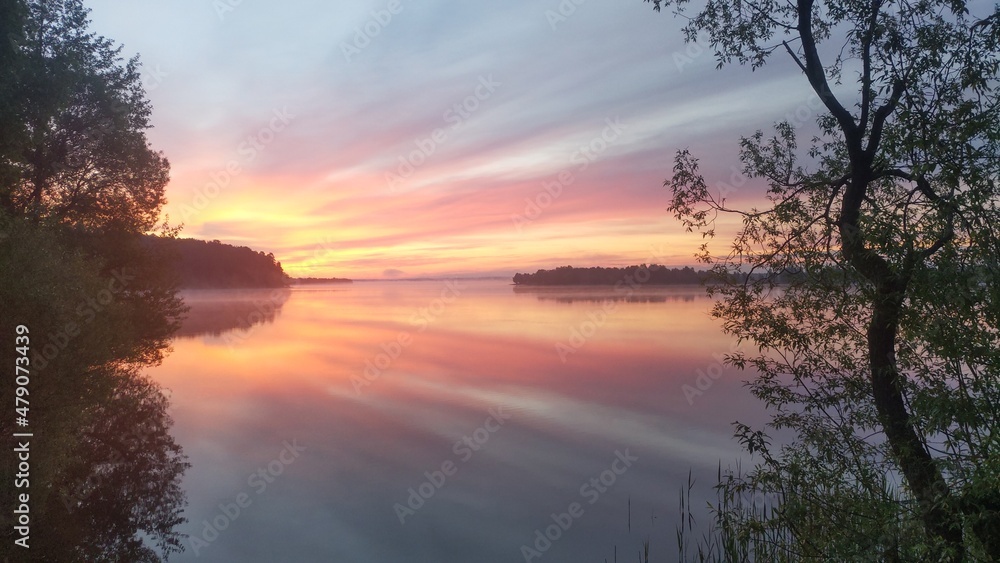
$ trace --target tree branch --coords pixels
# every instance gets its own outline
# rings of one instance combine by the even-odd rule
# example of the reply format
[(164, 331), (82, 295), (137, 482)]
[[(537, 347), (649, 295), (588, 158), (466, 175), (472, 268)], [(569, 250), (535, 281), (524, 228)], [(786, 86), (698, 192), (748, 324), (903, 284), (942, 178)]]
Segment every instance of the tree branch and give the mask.
[(786, 50), (793, 60), (802, 71), (805, 74), (809, 74), (805, 66), (800, 59), (794, 52), (790, 47), (786, 41), (782, 41), (782, 45), (784, 46)]
[(838, 122), (848, 142), (848, 149), (850, 153), (860, 152), (860, 135), (853, 117), (840, 102), (831, 91), (822, 63), (819, 56), (811, 21), (814, 0), (798, 0), (798, 28), (803, 47), (805, 62), (805, 72), (810, 84), (828, 109)]
[(873, 159), (875, 154), (878, 149), (886, 120), (896, 108), (906, 87), (905, 81), (901, 78), (894, 79), (892, 91), (888, 100), (881, 106), (877, 109), (873, 117), (871, 132), (869, 139), (868, 146), (865, 153), (869, 161)]
[(862, 100), (861, 105), (860, 127), (864, 130), (867, 126), (872, 94), (872, 83), (871, 48), (874, 35), (874, 31), (877, 24), (878, 11), (881, 5), (880, 0), (872, 0), (870, 16), (867, 22), (867, 28), (862, 38), (862, 49), (863, 67), (861, 89)]

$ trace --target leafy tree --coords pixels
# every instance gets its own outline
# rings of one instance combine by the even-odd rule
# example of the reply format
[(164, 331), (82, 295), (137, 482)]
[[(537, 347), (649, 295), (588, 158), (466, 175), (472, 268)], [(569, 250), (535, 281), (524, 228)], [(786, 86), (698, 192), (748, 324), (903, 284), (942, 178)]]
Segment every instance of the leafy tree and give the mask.
[(148, 241), (148, 247), (171, 257), (180, 287), (188, 288), (244, 288), (287, 287), (288, 278), (281, 265), (272, 254), (253, 250), (247, 247), (238, 247), (222, 243), (218, 240), (204, 241), (193, 239), (151, 237)]
[[(87, 13), (79, 0), (0, 1), (0, 315), (6, 331), (21, 323), (30, 328), (30, 430), (45, 439), (31, 441), (31, 558), (48, 561), (158, 561), (181, 548), (176, 528), (185, 499), (179, 481), (187, 463), (168, 432), (167, 402), (159, 387), (140, 374), (143, 367), (160, 362), (183, 308), (157, 248), (149, 248), (139, 235), (153, 229), (162, 206), (168, 166), (162, 155), (150, 149), (145, 136), (149, 114), (135, 59), (123, 63), (111, 42), (87, 31)], [(16, 498), (13, 479), (1, 482), (3, 545), (14, 545), (12, 498)], [(4, 398), (14, 396), (13, 377), (0, 384)], [(0, 428), (9, 437), (14, 431), (12, 418), (4, 418)], [(13, 474), (14, 457), (3, 459), (4, 475)], [(12, 348), (0, 353), (6, 364), (12, 364)]]
[[(12, 160), (18, 153), (24, 137), (24, 127), (18, 118), (17, 105), (16, 79), (20, 71), (21, 61), (19, 46), (23, 40), (25, 8), (21, 2), (13, 0), (0, 2), (0, 186), (6, 187), (13, 183), (17, 172), (12, 165)], [(0, 193), (5, 193), (1, 188)]]
[[(771, 427), (794, 431), (798, 439), (774, 452), (764, 432), (739, 426), (744, 446), (763, 460), (748, 474), (729, 474), (719, 485), (729, 501), (750, 490), (774, 492), (780, 500), (775, 510), (718, 510), (717, 521), (726, 532), (761, 539), (766, 530), (782, 530), (767, 552), (782, 559), (1000, 560), (1000, 284), (997, 277), (1000, 122), (997, 73), (1000, 66), (1000, 11), (962, 0), (708, 0), (694, 8), (689, 0), (646, 0), (686, 17), (685, 38), (707, 37), (720, 67), (734, 62), (758, 69), (776, 52), (788, 55), (826, 108), (817, 121), (819, 133), (802, 149), (792, 124), (778, 123), (772, 136), (759, 131), (740, 140), (744, 174), (767, 183), (767, 203), (762, 209), (734, 210), (708, 189), (697, 159), (684, 149), (676, 154), (673, 176), (664, 184), (672, 190), (671, 211), (690, 229), (713, 238), (718, 214), (736, 214), (743, 224), (727, 254), (713, 256), (706, 242), (700, 255), (724, 281), (742, 273), (744, 282), (714, 287), (721, 298), (714, 310), (728, 332), (758, 345), (759, 354), (733, 354), (730, 363), (758, 370), (749, 387), (774, 411)], [(749, 271), (776, 274), (791, 270), (800, 274), (779, 288), (772, 277), (748, 277)]]
[(163, 203), (169, 168), (166, 158), (150, 148), (145, 132), (149, 127), (150, 106), (142, 87), (137, 57), (123, 62), (120, 47), (88, 31), (87, 11), (80, 0), (26, 0), (23, 31), (10, 33), (15, 49), (2, 55), (15, 61), (4, 70), (12, 78), (4, 87), (4, 96), (11, 102), (4, 117), (4, 131), (19, 133), (16, 143), (5, 141), (0, 154), (0, 204), (9, 214), (92, 228), (141, 232), (153, 228)]
[[(64, 234), (22, 218), (10, 218), (0, 210), (0, 317), (6, 332), (23, 323), (30, 329), (29, 429), (43, 440), (31, 440), (31, 490), (15, 489), (13, 478), (0, 481), (0, 534), (5, 546), (14, 546), (13, 500), (16, 493), (30, 492), (32, 561), (157, 561), (180, 548), (176, 528), (185, 501), (179, 480), (188, 463), (168, 432), (171, 421), (167, 413), (167, 401), (157, 385), (139, 373), (142, 368), (160, 360), (178, 310), (176, 300), (159, 298), (156, 287), (145, 279), (150, 270), (132, 263), (129, 269), (116, 268), (77, 245), (70, 246), (61, 240)], [(0, 418), (0, 430), (8, 437), (17, 431), (12, 416)], [(14, 397), (14, 377), (0, 381), (0, 396)], [(3, 475), (16, 474), (14, 456), (3, 456)], [(13, 347), (0, 351), (0, 359), (13, 366)]]
[[(188, 465), (180, 449), (169, 434), (168, 403), (158, 386), (140, 373), (143, 368), (161, 361), (183, 310), (158, 249), (148, 247), (143, 238), (119, 231), (100, 233), (68, 227), (39, 224), (24, 217), (10, 217), (0, 209), (0, 316), (7, 331), (22, 323), (30, 328), (29, 370), (30, 430), (45, 440), (31, 442), (31, 554), (34, 561), (158, 561), (181, 549), (179, 533), (175, 532), (185, 500), (179, 481)], [(14, 545), (13, 499), (25, 490), (14, 490), (14, 479), (0, 481), (0, 523), (4, 545)], [(0, 383), (0, 396), (14, 397), (14, 377)], [(0, 419), (0, 430), (8, 436), (17, 431), (12, 417)], [(4, 474), (15, 474), (16, 457), (8, 456), (2, 461)], [(0, 358), (11, 364), (14, 349), (0, 350)]]

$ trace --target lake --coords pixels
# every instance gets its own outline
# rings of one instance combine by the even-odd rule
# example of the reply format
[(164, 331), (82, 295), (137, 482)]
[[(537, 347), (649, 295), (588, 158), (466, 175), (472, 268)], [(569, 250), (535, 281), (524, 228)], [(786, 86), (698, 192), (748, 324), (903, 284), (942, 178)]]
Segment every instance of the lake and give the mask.
[(705, 504), (720, 461), (725, 468), (741, 455), (729, 424), (764, 421), (763, 408), (742, 385), (746, 375), (718, 363), (735, 345), (708, 313), (712, 303), (700, 287), (648, 287), (625, 291), (608, 287), (522, 288), (503, 280), (361, 282), (257, 291), (191, 291), (183, 293), (192, 310), (164, 362), (151, 371), (172, 400), (173, 434), (193, 464), (185, 475), (187, 551), (171, 560), (243, 561), (574, 562), (632, 560), (648, 538), (653, 561), (675, 561), (678, 494), (690, 471), (697, 477), (696, 501)]

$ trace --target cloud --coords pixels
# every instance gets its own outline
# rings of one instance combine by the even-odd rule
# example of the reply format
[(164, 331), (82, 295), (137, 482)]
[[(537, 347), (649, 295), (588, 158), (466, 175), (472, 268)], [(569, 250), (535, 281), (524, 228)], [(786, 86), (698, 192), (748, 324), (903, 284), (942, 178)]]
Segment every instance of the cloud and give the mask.
[(393, 268), (385, 269), (382, 273), (383, 277), (390, 278), (398, 278), (406, 274), (401, 270)]
[[(403, 6), (348, 60), (343, 51), (387, 4), (378, 0), (339, 3), (293, 0), (281, 4), (239, 3), (221, 19), (207, 2), (185, 0), (169, 5), (122, 8), (113, 0), (92, 0), (94, 30), (126, 45), (125, 56), (138, 51), (148, 66), (161, 66), (165, 76), (149, 94), (153, 104), (151, 140), (173, 163), (166, 212), (186, 224), (185, 235), (216, 238), (274, 252), (289, 270), (308, 264), (311, 275), (374, 277), (401, 264), (415, 277), (455, 271), (457, 263), (468, 272), (500, 271), (554, 259), (580, 263), (597, 254), (641, 261), (646, 247), (668, 234), (673, 256), (692, 256), (701, 241), (668, 225), (668, 194), (661, 184), (671, 171), (673, 150), (688, 147), (701, 157), (709, 185), (728, 178), (738, 150), (738, 136), (769, 125), (808, 98), (808, 88), (791, 64), (754, 72), (716, 72), (710, 52), (684, 47), (677, 20), (653, 13), (648, 3), (584, 3), (554, 24), (545, 12), (559, 9), (559, 2), (512, 1), (500, 5), (452, 4), (440, 0)], [(247, 137), (261, 130), (281, 107), (296, 117), (249, 159), (238, 151)], [(235, 157), (241, 169), (198, 213), (184, 217), (182, 211), (202, 194)], [(524, 214), (562, 172), (572, 178), (530, 223), (519, 228), (511, 217)], [(618, 139), (603, 146), (600, 138), (610, 119), (626, 127)], [(319, 261), (311, 250), (327, 239), (339, 243)], [(733, 197), (760, 197), (761, 188), (750, 183)], [(582, 147), (602, 147), (593, 158), (580, 159)]]

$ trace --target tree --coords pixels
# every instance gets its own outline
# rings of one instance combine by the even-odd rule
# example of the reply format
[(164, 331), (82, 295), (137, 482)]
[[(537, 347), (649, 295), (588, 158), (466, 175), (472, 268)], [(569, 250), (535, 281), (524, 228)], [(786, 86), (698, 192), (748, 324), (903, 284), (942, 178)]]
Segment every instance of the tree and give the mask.
[[(758, 69), (776, 52), (789, 56), (827, 110), (818, 118), (819, 134), (802, 150), (792, 124), (780, 122), (767, 138), (761, 131), (740, 141), (745, 175), (766, 181), (768, 204), (762, 209), (736, 210), (710, 192), (695, 157), (683, 150), (676, 154), (673, 177), (664, 184), (672, 190), (671, 211), (690, 229), (713, 238), (718, 214), (737, 214), (743, 223), (728, 254), (713, 257), (706, 242), (699, 255), (721, 276), (715, 313), (729, 332), (758, 346), (760, 354), (730, 356), (732, 365), (757, 368), (750, 389), (776, 412), (770, 425), (795, 431), (797, 440), (774, 454), (764, 433), (740, 426), (742, 443), (764, 459), (749, 476), (731, 476), (721, 484), (729, 494), (757, 486), (779, 493), (783, 508), (765, 518), (751, 513), (753, 524), (783, 526), (791, 532), (786, 557), (829, 556), (828, 549), (887, 559), (1000, 560), (1000, 384), (1000, 285), (997, 278), (1000, 121), (997, 74), (1000, 63), (1000, 11), (960, 0), (793, 0), (709, 0), (695, 9), (688, 0), (650, 0), (656, 10), (670, 6), (686, 19), (685, 38), (707, 37), (720, 67), (735, 62)], [(838, 521), (855, 533), (822, 534), (810, 520)], [(780, 288), (772, 277), (753, 278), (751, 272), (779, 273), (790, 270), (800, 274)], [(733, 275), (743, 275), (743, 283), (725, 283)]]
[(20, 144), (24, 138), (24, 129), (16, 110), (18, 103), (15, 83), (20, 71), (21, 59), (18, 46), (23, 42), (24, 20), (24, 6), (20, 1), (9, 0), (0, 3), (0, 186), (5, 187), (11, 185), (16, 177), (16, 171), (12, 164), (13, 158), (20, 150)]
[[(160, 362), (183, 309), (158, 250), (148, 248), (140, 236), (156, 225), (167, 179), (168, 161), (150, 148), (145, 136), (150, 109), (141, 87), (136, 58), (123, 63), (111, 42), (87, 31), (87, 13), (79, 0), (3, 0), (0, 4), (0, 317), (9, 331), (20, 325), (31, 345), (18, 349), (18, 366), (26, 370), (30, 403), (21, 405), (30, 430), (44, 440), (32, 440), (30, 492), (11, 479), (0, 483), (4, 545), (14, 545), (14, 498), (31, 493), (31, 557), (47, 561), (160, 561), (181, 548), (177, 527), (185, 500), (179, 482), (188, 463), (168, 432), (167, 401), (157, 385), (141, 375), (141, 368)], [(1, 396), (14, 397), (15, 379), (4, 378)], [(15, 474), (16, 458), (7, 456), (2, 463), (5, 475)], [(14, 419), (0, 420), (0, 428), (8, 437), (15, 432)], [(5, 363), (14, 362), (11, 349), (0, 353)], [(177, 233), (164, 224), (162, 230), (170, 237)]]
[[(17, 487), (13, 478), (0, 481), (0, 535), (5, 546), (14, 546), (14, 500), (22, 493), (30, 494), (31, 520), (31, 557), (41, 561), (160, 561), (181, 548), (177, 531), (185, 499), (179, 483), (188, 464), (169, 432), (168, 401), (158, 386), (140, 371), (161, 359), (176, 321), (179, 303), (153, 279), (153, 271), (141, 264), (156, 257), (141, 258), (133, 246), (124, 245), (109, 259), (124, 259), (128, 266), (113, 265), (82, 248), (78, 239), (72, 247), (60, 239), (66, 234), (21, 217), (11, 219), (0, 209), (0, 316), (7, 331), (22, 323), (28, 328), (29, 345), (24, 348), (28, 373), (29, 404), (21, 404), (31, 432), (45, 439), (31, 441), (31, 475), (29, 491)], [(0, 418), (0, 431), (9, 436), (19, 431), (12, 416)], [(15, 378), (0, 380), (0, 396), (15, 397)], [(16, 474), (17, 456), (3, 456), (3, 475)], [(0, 350), (2, 361), (14, 364), (15, 349)]]
[(7, 66), (12, 77), (4, 96), (11, 102), (4, 126), (19, 134), (17, 144), (5, 142), (0, 158), (0, 205), (11, 215), (100, 229), (142, 232), (154, 227), (163, 204), (169, 166), (163, 155), (151, 149), (144, 131), (149, 128), (150, 107), (143, 90), (137, 57), (124, 62), (120, 57), (121, 48), (87, 30), (87, 11), (80, 0), (30, 0), (25, 3), (23, 32), (13, 34), (15, 49), (9, 54), (16, 64)]

